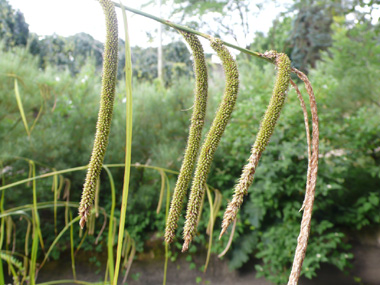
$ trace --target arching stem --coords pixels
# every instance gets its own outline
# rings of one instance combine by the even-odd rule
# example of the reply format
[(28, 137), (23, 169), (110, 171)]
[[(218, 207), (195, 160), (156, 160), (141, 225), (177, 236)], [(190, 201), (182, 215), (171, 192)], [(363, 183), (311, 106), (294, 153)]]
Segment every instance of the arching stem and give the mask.
[[(197, 31), (185, 26), (177, 24), (161, 18), (142, 11), (129, 7), (113, 1), (114, 5), (119, 8), (124, 7), (124, 9), (136, 14), (146, 17), (176, 29), (184, 31), (190, 33), (195, 34), (209, 40), (211, 40), (213, 37), (207, 34)], [(253, 51), (246, 49), (225, 41), (221, 40), (220, 40), (223, 45), (227, 46), (240, 51), (241, 52), (263, 59), (269, 62), (273, 63), (273, 60), (270, 59), (266, 57), (261, 53)]]

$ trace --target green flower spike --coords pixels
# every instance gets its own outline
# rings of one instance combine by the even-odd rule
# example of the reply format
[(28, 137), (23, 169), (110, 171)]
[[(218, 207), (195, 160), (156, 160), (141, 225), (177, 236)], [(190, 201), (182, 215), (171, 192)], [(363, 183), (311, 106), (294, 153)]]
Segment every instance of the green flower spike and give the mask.
[(284, 104), (290, 80), (291, 67), (289, 58), (284, 54), (273, 51), (268, 51), (263, 56), (273, 60), (276, 65), (278, 70), (272, 97), (262, 120), (261, 125), (254, 144), (251, 150), (251, 155), (248, 160), (248, 164), (244, 167), (243, 171), (238, 183), (235, 187), (235, 191), (232, 200), (229, 204), (224, 214), (221, 233), (219, 239), (225, 233), (228, 227), (235, 219), (238, 211), (243, 201), (243, 196), (248, 194), (248, 189), (252, 183), (254, 178), (254, 174), (260, 158), (268, 143), (273, 132), (282, 108)]
[(108, 0), (99, 0), (104, 12), (106, 21), (106, 30), (107, 32), (103, 58), (103, 72), (101, 96), (100, 106), (93, 149), (89, 164), (86, 178), (83, 189), (79, 210), (79, 214), (81, 218), (80, 223), (81, 228), (83, 228), (86, 222), (93, 203), (97, 181), (101, 171), (104, 157), (108, 141), (113, 110), (113, 104), (114, 100), (117, 70), (118, 54), (118, 30), (117, 19), (114, 6), (112, 2)]
[(198, 160), (197, 166), (194, 177), (191, 190), (190, 198), (188, 203), (186, 219), (184, 230), (184, 242), (182, 252), (186, 251), (196, 232), (198, 216), (200, 211), (200, 207), (205, 190), (205, 186), (213, 157), (221, 138), (230, 118), (236, 102), (238, 91), (239, 82), (238, 78), (239, 76), (237, 66), (235, 61), (230, 54), (228, 50), (219, 39), (211, 39), (211, 47), (216, 51), (222, 62), (226, 78), (226, 85), (223, 99), (217, 111), (216, 116), (212, 124), (209, 132), (202, 147)]
[(191, 177), (199, 150), (203, 126), (205, 118), (207, 101), (208, 79), (207, 67), (202, 46), (198, 38), (193, 34), (183, 31), (179, 31), (183, 36), (189, 45), (193, 52), (194, 64), (194, 70), (196, 81), (194, 105), (187, 145), (180, 172), (178, 177), (171, 204), (170, 210), (167, 221), (165, 235), (165, 239), (167, 243), (173, 242), (177, 225), (182, 209), (183, 202)]

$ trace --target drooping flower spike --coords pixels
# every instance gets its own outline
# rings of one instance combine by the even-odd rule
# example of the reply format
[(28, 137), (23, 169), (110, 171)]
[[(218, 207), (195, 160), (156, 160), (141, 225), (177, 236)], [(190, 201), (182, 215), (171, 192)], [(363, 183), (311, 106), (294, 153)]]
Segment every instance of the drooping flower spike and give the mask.
[(244, 196), (248, 194), (248, 189), (252, 183), (254, 178), (254, 174), (260, 158), (268, 143), (273, 132), (281, 111), (284, 104), (290, 80), (291, 67), (289, 58), (285, 54), (272, 51), (268, 51), (263, 56), (273, 60), (276, 65), (278, 70), (272, 96), (269, 104), (263, 118), (254, 144), (251, 150), (251, 155), (248, 160), (248, 164), (244, 168), (238, 183), (235, 187), (234, 195), (232, 200), (228, 205), (223, 217), (222, 226), (220, 237), (225, 233), (228, 227), (236, 218), (239, 209), (242, 204)]
[(212, 160), (221, 138), (229, 121), (236, 102), (239, 84), (239, 76), (237, 66), (235, 61), (227, 49), (219, 39), (211, 39), (211, 47), (216, 51), (222, 62), (226, 79), (226, 84), (223, 98), (209, 131), (200, 152), (190, 194), (190, 198), (188, 203), (186, 219), (183, 236), (184, 240), (182, 251), (186, 251), (196, 232), (199, 213), (200, 213), (200, 207), (205, 190), (205, 187)]
[(79, 210), (81, 228), (83, 228), (86, 222), (93, 204), (97, 180), (99, 178), (102, 167), (108, 141), (112, 116), (116, 82), (118, 57), (118, 25), (114, 6), (112, 2), (108, 0), (99, 0), (104, 12), (106, 21), (106, 39), (103, 57), (103, 73), (100, 106), (96, 128), (94, 144), (83, 189)]
[(182, 209), (183, 201), (189, 185), (200, 146), (202, 131), (204, 124), (206, 112), (208, 85), (208, 76), (206, 63), (203, 49), (198, 37), (193, 34), (183, 31), (179, 31), (183, 36), (190, 47), (193, 53), (194, 69), (196, 85), (195, 88), (195, 96), (194, 100), (193, 111), (187, 144), (182, 164), (175, 188), (168, 217), (166, 224), (165, 237), (165, 241), (169, 243), (173, 242), (177, 225)]

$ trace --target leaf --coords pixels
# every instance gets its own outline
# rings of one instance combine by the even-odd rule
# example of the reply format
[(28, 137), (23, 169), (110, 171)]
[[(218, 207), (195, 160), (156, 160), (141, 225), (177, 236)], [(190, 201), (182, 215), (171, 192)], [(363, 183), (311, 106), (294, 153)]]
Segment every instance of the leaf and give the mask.
[(368, 199), (371, 204), (375, 206), (378, 206), (380, 201), (379, 197), (378, 196), (377, 197), (375, 193), (370, 193), (370, 195), (369, 199)]
[(124, 6), (121, 5), (125, 31), (125, 64), (126, 104), (126, 137), (125, 160), (125, 166), (124, 177), (123, 190), (121, 212), (119, 229), (118, 240), (117, 254), (116, 258), (114, 274), (115, 274), (114, 279), (112, 282), (115, 285), (117, 284), (120, 265), (121, 253), (121, 247), (123, 239), (126, 216), (128, 197), (130, 176), (131, 160), (132, 134), (132, 67), (129, 38), (127, 18)]
[(19, 109), (22, 120), (26, 131), (28, 136), (30, 136), (30, 132), (26, 118), (21, 98), (19, 91), (17, 79), (15, 77), (14, 82), (14, 87), (17, 104)]
[(232, 269), (240, 268), (242, 265), (248, 261), (258, 241), (257, 234), (256, 232), (250, 233), (245, 235), (238, 238), (235, 242), (235, 247), (233, 251), (232, 252), (232, 257), (228, 266)]

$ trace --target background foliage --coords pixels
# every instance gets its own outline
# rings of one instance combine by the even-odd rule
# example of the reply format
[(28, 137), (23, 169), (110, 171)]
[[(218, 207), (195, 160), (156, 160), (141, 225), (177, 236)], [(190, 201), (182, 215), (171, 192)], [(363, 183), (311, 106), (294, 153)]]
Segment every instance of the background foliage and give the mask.
[[(308, 70), (316, 94), (320, 116), (321, 156), (311, 237), (302, 273), (309, 278), (315, 277), (321, 263), (330, 263), (342, 270), (346, 269), (352, 257), (350, 245), (359, 231), (379, 228), (380, 222), (379, 204), (380, 154), (380, 126), (377, 119), (380, 106), (379, 96), (380, 56), (380, 26), (364, 13), (358, 13), (355, 7), (376, 5), (353, 0), (350, 5), (340, 6), (334, 1), (296, 1), (289, 14), (277, 18), (268, 34), (257, 34), (250, 48), (260, 51), (275, 49), (290, 54), (295, 65)], [(38, 162), (38, 173), (84, 165), (88, 163), (96, 121), (100, 83), (101, 44), (88, 35), (80, 34), (67, 38), (56, 35), (42, 38), (30, 33), (21, 13), (13, 11), (5, 0), (0, 0), (1, 12), (4, 17), (1, 21), (0, 73), (0, 130), (2, 174), (6, 184), (28, 177), (28, 167), (18, 157), (24, 157)], [(295, 92), (291, 90), (274, 135), (260, 162), (253, 185), (240, 212), (233, 244), (227, 256), (231, 268), (240, 268), (251, 259), (259, 259), (255, 266), (258, 274), (277, 284), (286, 282), (294, 252), (301, 216), (299, 212), (303, 199), (307, 164), (306, 141), (302, 114)], [(175, 170), (179, 169), (186, 140), (194, 89), (190, 54), (182, 41), (164, 46), (165, 78), (164, 85), (157, 81), (156, 52), (154, 48), (132, 48), (134, 70), (134, 118), (132, 163), (152, 165)], [(223, 203), (216, 221), (217, 228), (233, 187), (247, 158), (261, 119), (270, 96), (275, 74), (274, 67), (239, 54), (237, 58), (241, 75), (241, 86), (237, 106), (215, 157), (208, 183), (222, 192)], [(155, 171), (136, 167), (132, 172), (127, 228), (139, 251), (143, 251), (145, 241), (164, 229), (164, 211), (156, 214), (161, 178)], [(121, 78), (117, 91), (109, 148), (105, 159), (105, 163), (119, 163), (123, 160), (125, 129), (125, 94)], [(207, 125), (211, 122), (224, 87), (219, 67), (209, 61), (211, 69)], [(32, 203), (30, 188), (26, 184), (5, 192), (6, 208)], [(14, 77), (18, 79), (20, 92), (29, 127), (36, 122), (30, 136), (26, 134), (14, 94)], [(206, 230), (210, 210), (205, 207), (193, 251), (201, 249), (208, 241)], [(84, 173), (64, 174), (71, 182), (72, 194), (69, 200), (78, 201)], [(42, 180), (38, 184), (38, 201), (51, 200), (51, 180)], [(42, 231), (53, 233), (44, 243), (50, 244), (54, 238), (54, 229), (51, 223), (51, 212), (45, 211)], [(116, 168), (113, 172), (117, 191), (117, 201), (120, 201), (123, 171)], [(99, 195), (102, 205), (108, 212), (111, 204), (105, 182)], [(227, 238), (217, 241), (218, 231), (214, 231), (213, 252), (220, 252), (227, 242)], [(16, 249), (22, 248), (24, 232), (22, 222), (13, 221), (18, 224)], [(54, 252), (55, 259), (68, 247), (69, 237), (62, 239)], [(356, 22), (349, 22), (344, 16), (356, 10)], [(180, 247), (180, 231), (178, 231), (178, 241), (172, 249), (174, 258)], [(84, 249), (92, 250), (94, 238), (88, 237)], [(197, 12), (206, 13), (209, 8), (199, 5)], [(315, 26), (319, 16), (323, 18), (323, 25)], [(216, 2), (221, 12), (226, 3)], [(121, 64), (118, 72), (122, 79), (123, 69)], [(95, 247), (99, 250), (106, 244), (101, 243)], [(175, 176), (170, 176), (171, 183), (175, 183)], [(100, 231), (101, 219), (95, 230)], [(101, 180), (108, 180), (103, 172)], [(121, 51), (120, 63), (124, 56)]]

